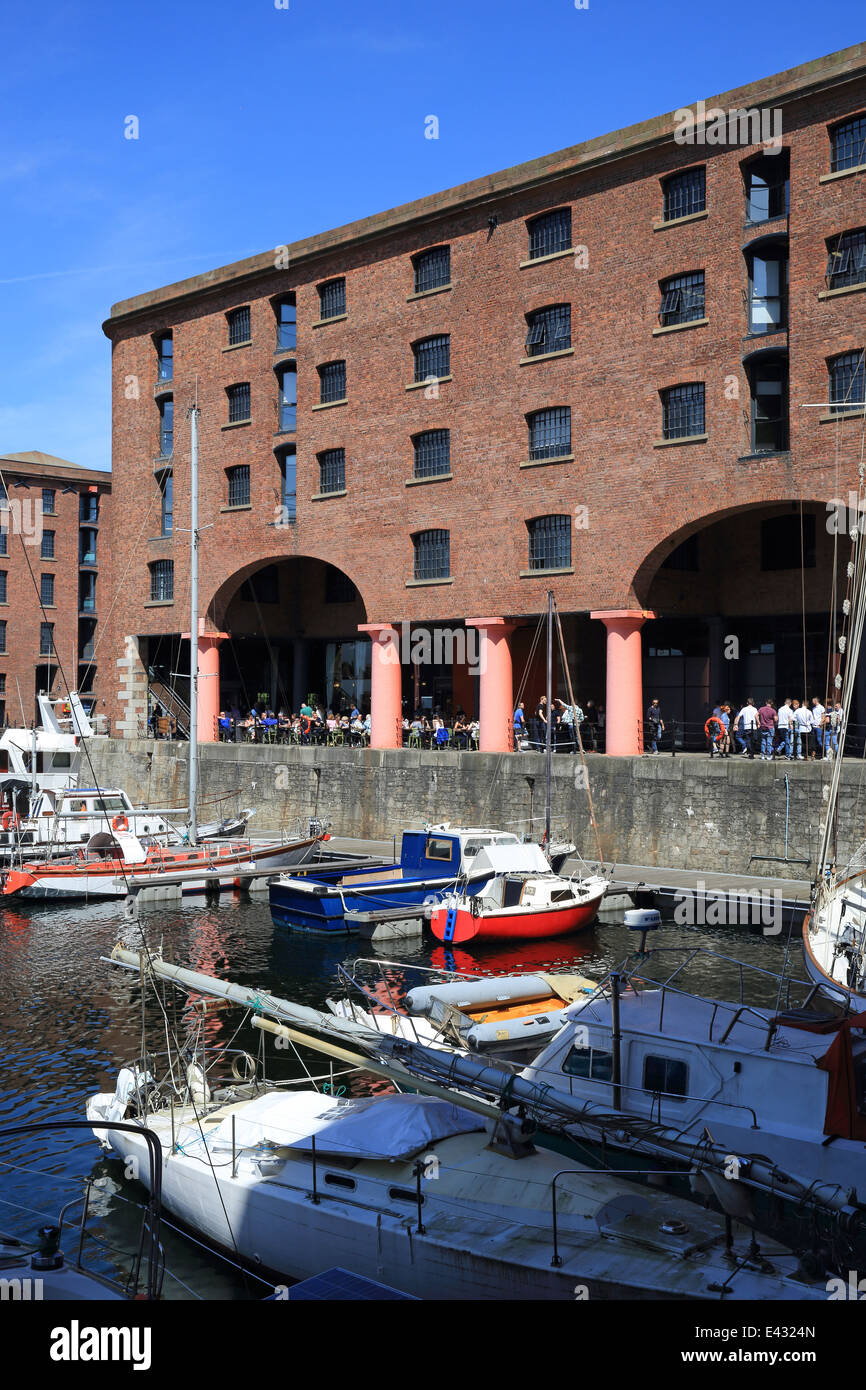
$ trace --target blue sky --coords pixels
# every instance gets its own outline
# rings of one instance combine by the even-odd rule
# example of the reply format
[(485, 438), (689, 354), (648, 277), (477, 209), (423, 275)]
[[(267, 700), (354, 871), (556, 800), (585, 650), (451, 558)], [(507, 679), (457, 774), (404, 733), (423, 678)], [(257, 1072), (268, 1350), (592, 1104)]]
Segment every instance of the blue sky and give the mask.
[[(292, 0), (281, 10), (270, 0), (173, 0), (172, 5), (60, 2), (52, 6), (9, 7), (4, 20), (0, 180), (0, 288), (3, 390), (0, 394), (0, 453), (37, 448), (94, 468), (110, 466), (109, 346), (100, 326), (115, 301), (626, 125), (861, 41), (856, 6), (835, 8), (790, 0), (782, 8), (735, 0), (713, 6), (684, 7), (678, 0), (591, 0), (584, 11), (568, 0)], [(431, 113), (439, 119), (439, 140), (424, 139), (424, 120)], [(124, 121), (131, 114), (139, 119), (139, 139), (124, 139)]]

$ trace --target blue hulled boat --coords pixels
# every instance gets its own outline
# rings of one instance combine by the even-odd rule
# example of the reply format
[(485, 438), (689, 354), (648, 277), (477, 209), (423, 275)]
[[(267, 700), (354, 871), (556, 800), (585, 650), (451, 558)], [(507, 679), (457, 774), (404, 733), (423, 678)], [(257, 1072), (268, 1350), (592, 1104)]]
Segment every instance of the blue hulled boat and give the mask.
[(277, 926), (328, 933), (344, 933), (349, 930), (345, 918), (347, 913), (406, 907), (437, 903), (459, 884), (471, 895), (479, 891), (492, 872), (484, 859), (485, 868), (472, 868), (480, 850), (489, 845), (517, 846), (520, 842), (516, 835), (487, 828), (454, 828), (447, 824), (403, 833), (400, 859), (389, 864), (319, 871), (303, 876), (281, 875), (269, 884), (270, 915)]

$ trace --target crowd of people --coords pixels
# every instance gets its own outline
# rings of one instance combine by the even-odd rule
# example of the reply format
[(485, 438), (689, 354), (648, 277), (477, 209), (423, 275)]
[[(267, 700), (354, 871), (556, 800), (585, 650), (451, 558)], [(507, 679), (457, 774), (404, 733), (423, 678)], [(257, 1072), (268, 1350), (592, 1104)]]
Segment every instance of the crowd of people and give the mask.
[(369, 741), (371, 722), (369, 712), (364, 718), (356, 705), (349, 710), (336, 713), (330, 708), (326, 713), (318, 703), (303, 702), (298, 712), (289, 712), (282, 708), (276, 713), (266, 705), (260, 710), (253, 706), (244, 717), (237, 707), (219, 711), (219, 736), (222, 741), (273, 742), (307, 744), (324, 744), (330, 742), (354, 743), (361, 746)]
[(567, 703), (557, 698), (553, 700), (549, 712), (547, 698), (544, 694), (537, 700), (532, 716), (527, 719), (524, 701), (518, 702), (513, 714), (514, 751), (529, 750), (537, 751), (546, 747), (549, 727), (552, 751), (576, 753), (581, 745), (587, 751), (604, 751), (605, 714), (603, 706), (599, 706), (591, 699), (587, 700), (585, 710), (577, 703)]
[[(838, 749), (845, 715), (840, 701), (821, 700), (816, 694), (810, 702), (787, 696), (779, 706), (768, 696), (759, 708), (751, 695), (735, 714), (733, 705), (723, 701), (717, 702), (704, 727), (710, 757), (727, 758), (738, 755), (772, 761), (778, 758), (801, 760), (832, 759)], [(647, 710), (644, 728), (644, 752), (650, 755), (658, 754), (660, 741), (666, 729), (659, 700), (654, 698)]]

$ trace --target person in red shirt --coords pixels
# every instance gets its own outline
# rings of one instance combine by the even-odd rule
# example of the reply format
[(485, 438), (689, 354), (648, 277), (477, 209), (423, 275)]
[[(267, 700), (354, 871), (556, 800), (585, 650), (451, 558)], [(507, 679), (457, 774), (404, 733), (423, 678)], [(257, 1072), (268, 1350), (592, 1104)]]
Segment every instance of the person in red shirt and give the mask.
[(761, 734), (761, 760), (773, 761), (774, 751), (774, 733), (778, 718), (773, 702), (767, 697), (764, 703), (759, 709), (758, 714), (759, 726)]

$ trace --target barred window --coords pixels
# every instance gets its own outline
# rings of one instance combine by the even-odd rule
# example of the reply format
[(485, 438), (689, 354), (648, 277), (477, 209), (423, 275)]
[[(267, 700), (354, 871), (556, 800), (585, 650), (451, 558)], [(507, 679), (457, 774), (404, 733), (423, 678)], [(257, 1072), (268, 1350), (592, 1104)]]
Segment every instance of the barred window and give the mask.
[(54, 650), (54, 623), (40, 623), (40, 655), (45, 656), (51, 656)]
[(450, 375), (450, 335), (436, 335), (412, 344), (415, 361), (414, 381), (419, 382), (432, 378), (442, 378)]
[(346, 487), (345, 458), (345, 448), (336, 448), (322, 452), (317, 456), (320, 470), (320, 493), (331, 493), (344, 491)]
[[(48, 607), (54, 605), (55, 599), (55, 578), (54, 574), (42, 574), (40, 581), (40, 601), (42, 605)], [(3, 592), (3, 601), (5, 601), (5, 577), (4, 575)]]
[(55, 514), (55, 507), (56, 489), (44, 489), (42, 491), (42, 510), (44, 515), (51, 515)]
[(836, 414), (862, 409), (866, 400), (866, 367), (864, 367), (864, 350), (844, 354), (828, 362), (829, 372), (831, 413)]
[(229, 507), (240, 506), (248, 506), (250, 502), (250, 465), (239, 465), (227, 469), (228, 493), (228, 503)]
[(296, 430), (297, 404), (297, 378), (296, 363), (278, 369), (279, 396), (278, 403), (278, 431), (282, 433)]
[(3, 619), (0, 623), (0, 653), (6, 654), (7, 649), (7, 621)]
[(41, 559), (51, 559), (55, 558), (55, 532), (52, 530), (43, 530), (41, 541)]
[(346, 399), (346, 361), (337, 361), (319, 366), (318, 371), (320, 379), (320, 403), (326, 403)]
[(661, 326), (668, 326), (700, 319), (705, 316), (705, 272), (701, 270), (667, 278), (660, 283), (661, 297), (659, 319)]
[(228, 415), (229, 423), (245, 421), (250, 419), (251, 408), (250, 383), (240, 383), (225, 388), (228, 399)]
[(2, 517), (2, 524), (0, 524), (0, 556), (8, 556), (8, 537), (7, 520), (5, 514)]
[(705, 384), (701, 382), (675, 386), (661, 393), (663, 409), (663, 438), (668, 439), (683, 438), (703, 434), (705, 430)]
[(559, 304), (540, 309), (527, 315), (527, 334), (525, 343), (528, 356), (539, 356), (571, 348), (571, 304)]
[(571, 248), (572, 240), (572, 218), (570, 209), (560, 209), (532, 219), (528, 224), (529, 242), (529, 258), (534, 259), (554, 254)]
[(170, 457), (173, 451), (173, 397), (167, 396), (161, 398), (158, 404), (160, 419), (160, 432), (159, 436), (160, 446), (159, 457)]
[(0, 603), (6, 604), (7, 600), (7, 581), (8, 571), (0, 571)]
[(528, 521), (527, 526), (529, 534), (529, 569), (534, 570), (547, 570), (568, 568), (571, 564), (571, 527), (569, 515), (548, 515)]
[(297, 335), (296, 307), (294, 297), (278, 300), (274, 306), (277, 324), (277, 349), (292, 349), (296, 347)]
[(529, 441), (529, 460), (537, 460), (561, 457), (571, 453), (571, 414), (570, 407), (554, 407), (535, 412), (528, 417)]
[(450, 284), (450, 246), (440, 246), (421, 252), (413, 258), (415, 293), (421, 293)]
[(151, 580), (151, 601), (166, 601), (173, 600), (173, 567), (173, 560), (160, 560), (149, 564)]
[(414, 437), (413, 441), (414, 451), (414, 478), (424, 478), (438, 476), (450, 473), (450, 431), (446, 429), (426, 431)]
[(831, 130), (831, 171), (836, 172), (866, 164), (866, 114), (841, 123)]
[(664, 198), (664, 221), (670, 221), (704, 211), (706, 206), (705, 167), (697, 167), (675, 174), (664, 180), (663, 184)]
[(414, 558), (414, 579), (423, 580), (450, 577), (450, 531), (437, 529), (424, 531), (416, 534), (412, 538), (415, 553)]
[(330, 281), (320, 286), (318, 290), (320, 302), (320, 320), (325, 320), (344, 315), (346, 311), (346, 285), (344, 277)]
[(228, 327), (228, 341), (230, 346), (250, 342), (251, 333), (250, 310), (249, 305), (232, 311), (226, 315)]
[(866, 229), (842, 232), (839, 236), (828, 241), (828, 256), (826, 280), (829, 290), (866, 282)]
[(173, 376), (173, 334), (169, 332), (156, 337), (155, 341), (158, 363), (158, 381), (171, 380)]

